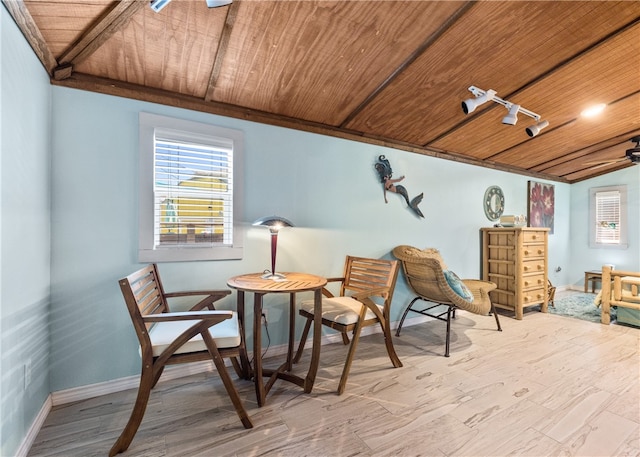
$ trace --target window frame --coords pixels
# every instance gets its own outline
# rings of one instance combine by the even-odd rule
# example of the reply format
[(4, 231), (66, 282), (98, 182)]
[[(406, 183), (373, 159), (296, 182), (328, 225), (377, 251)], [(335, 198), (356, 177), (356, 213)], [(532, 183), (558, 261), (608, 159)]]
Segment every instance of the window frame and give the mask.
[[(628, 248), (627, 196), (627, 185), (616, 185), (614, 186), (608, 186), (592, 188), (589, 189), (589, 243), (591, 248), (616, 249), (624, 249)], [(619, 210), (620, 214), (619, 227), (620, 233), (619, 238), (619, 242), (615, 243), (609, 243), (601, 242), (596, 239), (597, 235), (596, 224), (597, 226), (597, 198), (598, 194), (604, 194), (610, 192), (618, 192), (620, 196), (620, 203)]]
[[(242, 131), (191, 121), (163, 116), (150, 113), (139, 112), (139, 191), (138, 202), (139, 216), (138, 239), (138, 259), (140, 263), (214, 260), (228, 260), (243, 259), (243, 232), (241, 224), (243, 211), (244, 135)], [(218, 138), (231, 142), (233, 161), (233, 200), (232, 207), (233, 215), (232, 244), (223, 246), (182, 246), (154, 247), (154, 182), (155, 140), (156, 129), (165, 136), (173, 132), (180, 139), (192, 138), (196, 144), (199, 138)]]

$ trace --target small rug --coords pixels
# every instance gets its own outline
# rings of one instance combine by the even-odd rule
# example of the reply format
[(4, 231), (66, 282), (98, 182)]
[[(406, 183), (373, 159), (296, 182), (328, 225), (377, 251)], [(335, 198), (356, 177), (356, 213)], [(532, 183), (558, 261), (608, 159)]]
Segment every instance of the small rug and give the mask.
[[(601, 323), (601, 308), (595, 305), (594, 300), (597, 294), (583, 293), (577, 293), (561, 298), (554, 299), (555, 307), (548, 306), (549, 313), (572, 317), (597, 323)], [(613, 307), (610, 311), (612, 321), (616, 320), (616, 311)]]

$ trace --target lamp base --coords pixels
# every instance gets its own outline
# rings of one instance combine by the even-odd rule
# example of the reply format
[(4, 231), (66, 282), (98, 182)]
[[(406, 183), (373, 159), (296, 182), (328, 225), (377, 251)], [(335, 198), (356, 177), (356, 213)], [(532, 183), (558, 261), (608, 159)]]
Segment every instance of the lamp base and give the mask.
[(262, 279), (281, 280), (286, 279), (286, 275), (279, 273), (272, 273), (268, 271), (260, 277)]

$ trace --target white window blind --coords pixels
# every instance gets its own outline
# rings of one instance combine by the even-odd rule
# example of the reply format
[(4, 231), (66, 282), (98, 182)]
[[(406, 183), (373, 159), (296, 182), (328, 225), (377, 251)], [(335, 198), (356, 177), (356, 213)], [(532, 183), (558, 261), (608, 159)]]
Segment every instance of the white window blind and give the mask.
[(154, 166), (154, 248), (229, 245), (233, 244), (233, 148), (218, 139), (210, 138), (196, 138), (197, 141), (182, 141), (179, 135), (158, 129), (154, 141), (155, 160)]
[(596, 243), (609, 244), (619, 244), (621, 232), (621, 197), (619, 191), (605, 191), (603, 192), (596, 192), (595, 196), (596, 212), (595, 225)]
[(625, 185), (597, 187), (589, 189), (589, 247), (596, 248), (627, 249), (628, 245), (627, 200), (627, 189)]
[(243, 255), (242, 192), (244, 135), (242, 131), (186, 120), (167, 117), (149, 113), (139, 113), (140, 162), (139, 175), (139, 236), (138, 259), (140, 263), (240, 259)]

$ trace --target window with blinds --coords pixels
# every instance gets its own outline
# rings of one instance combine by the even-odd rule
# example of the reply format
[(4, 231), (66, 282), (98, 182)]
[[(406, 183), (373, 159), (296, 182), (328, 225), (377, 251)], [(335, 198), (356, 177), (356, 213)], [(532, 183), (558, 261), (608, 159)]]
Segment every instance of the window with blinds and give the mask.
[(595, 196), (596, 202), (596, 222), (595, 230), (596, 238), (596, 243), (609, 244), (618, 244), (620, 240), (620, 191), (606, 191), (604, 192), (596, 192)]
[(609, 186), (611, 187), (594, 188), (590, 190), (590, 243), (591, 247), (627, 247), (626, 230), (626, 186)]
[(154, 247), (231, 245), (233, 241), (233, 151), (231, 146), (220, 141), (202, 138), (197, 142), (178, 139), (171, 132), (157, 131), (154, 143), (155, 158), (154, 169)]
[(243, 137), (241, 132), (214, 126), (144, 113), (140, 113), (140, 185), (139, 262), (235, 259), (242, 258), (242, 234), (239, 221), (242, 200), (240, 179), (242, 175)]

